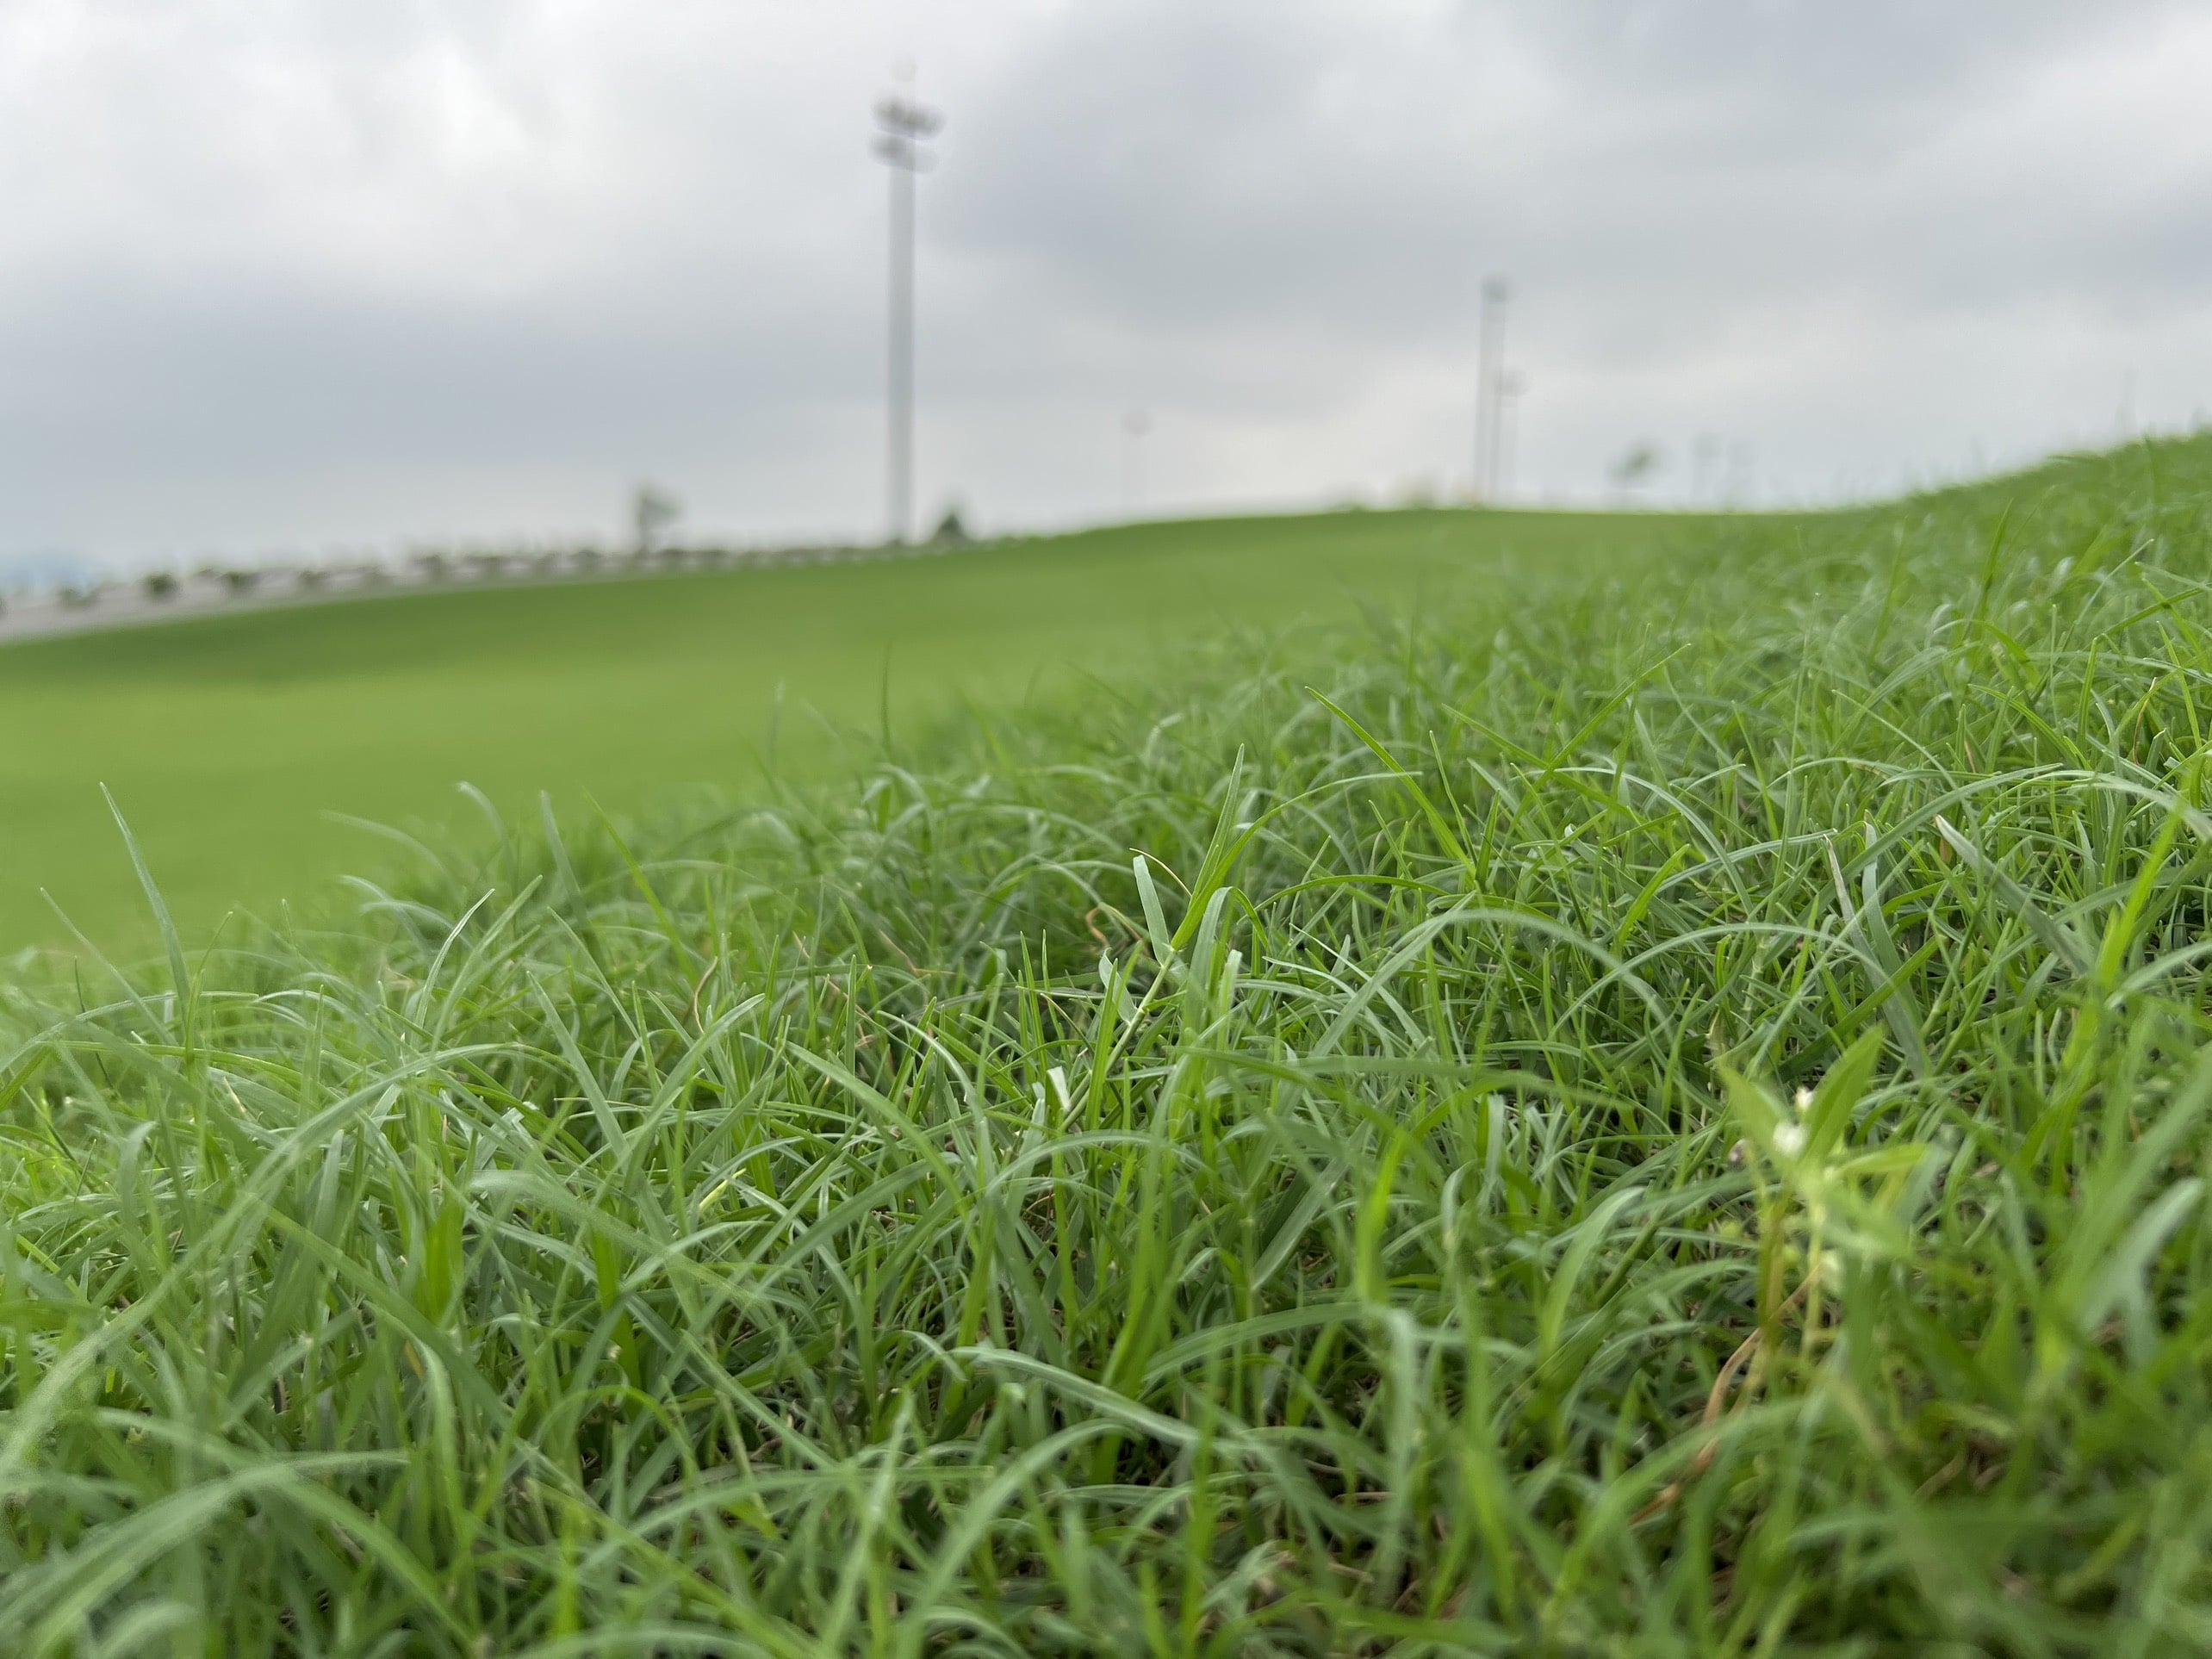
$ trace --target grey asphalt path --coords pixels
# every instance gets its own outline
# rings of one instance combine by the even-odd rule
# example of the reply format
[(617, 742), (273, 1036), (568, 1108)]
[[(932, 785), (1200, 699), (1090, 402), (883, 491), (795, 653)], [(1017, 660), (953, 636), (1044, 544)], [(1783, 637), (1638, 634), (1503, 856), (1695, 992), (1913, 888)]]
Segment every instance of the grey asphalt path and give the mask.
[[(50, 593), (3, 596), (0, 605), (0, 643), (144, 625), (196, 616), (237, 613), (330, 603), (390, 593), (637, 579), (710, 567), (707, 556), (692, 554), (675, 564), (571, 563), (549, 569), (543, 562), (518, 561), (492, 575), (477, 574), (463, 566), (437, 577), (417, 567), (390, 568), (370, 578), (356, 570), (303, 581), (296, 571), (272, 571), (243, 591), (216, 579), (186, 578), (168, 596), (157, 598), (140, 582), (113, 582), (72, 599)], [(714, 557), (711, 568), (727, 569), (912, 556), (951, 550), (944, 545), (923, 544), (902, 546), (823, 547), (736, 553)]]

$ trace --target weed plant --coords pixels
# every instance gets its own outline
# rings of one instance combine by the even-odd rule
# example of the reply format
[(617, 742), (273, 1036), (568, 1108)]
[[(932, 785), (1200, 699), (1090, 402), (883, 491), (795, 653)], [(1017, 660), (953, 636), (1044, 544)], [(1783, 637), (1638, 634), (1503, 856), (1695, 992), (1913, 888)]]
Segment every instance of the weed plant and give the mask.
[(2212, 859), (2204, 773), (2212, 654), (2212, 448), (2188, 443), (2071, 462), (2002, 485), (1783, 527), (1751, 524), (1571, 585), (1529, 570), (1451, 618), (1223, 652), (1175, 682), (1122, 687), (960, 736), (842, 786), (634, 830), (547, 822), (365, 892), (357, 923), (147, 969), (19, 974), (0, 1016), (0, 1650), (20, 1654), (2179, 1654), (2212, 1649), (2211, 1037), (2203, 991)]

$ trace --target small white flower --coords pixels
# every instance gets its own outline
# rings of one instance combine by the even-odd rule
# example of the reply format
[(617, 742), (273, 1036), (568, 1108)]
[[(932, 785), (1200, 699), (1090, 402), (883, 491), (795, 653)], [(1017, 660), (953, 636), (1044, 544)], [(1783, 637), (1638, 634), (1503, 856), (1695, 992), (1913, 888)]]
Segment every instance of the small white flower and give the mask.
[(1804, 1150), (1807, 1138), (1806, 1131), (1802, 1126), (1793, 1123), (1786, 1123), (1777, 1128), (1774, 1135), (1774, 1143), (1777, 1150), (1785, 1157), (1794, 1158)]
[(1800, 1086), (1796, 1091), (1793, 1099), (1793, 1105), (1796, 1111), (1801, 1115), (1808, 1109), (1813, 1100), (1813, 1091), (1809, 1088)]

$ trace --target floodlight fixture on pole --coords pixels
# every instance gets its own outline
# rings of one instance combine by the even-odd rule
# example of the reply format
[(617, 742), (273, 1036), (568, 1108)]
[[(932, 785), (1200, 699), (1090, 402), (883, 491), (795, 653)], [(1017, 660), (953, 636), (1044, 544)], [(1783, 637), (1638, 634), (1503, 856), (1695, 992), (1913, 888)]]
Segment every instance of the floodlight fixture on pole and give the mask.
[(1494, 276), (1485, 279), (1482, 289), (1474, 480), (1476, 499), (1488, 502), (1495, 497), (1498, 485), (1501, 437), (1505, 315), (1509, 290), (1503, 278)]
[(880, 100), (874, 109), (879, 130), (873, 151), (888, 166), (890, 177), (887, 487), (888, 538), (893, 544), (906, 542), (911, 527), (914, 351), (914, 177), (934, 163), (921, 144), (941, 128), (941, 116), (907, 97), (896, 95)]

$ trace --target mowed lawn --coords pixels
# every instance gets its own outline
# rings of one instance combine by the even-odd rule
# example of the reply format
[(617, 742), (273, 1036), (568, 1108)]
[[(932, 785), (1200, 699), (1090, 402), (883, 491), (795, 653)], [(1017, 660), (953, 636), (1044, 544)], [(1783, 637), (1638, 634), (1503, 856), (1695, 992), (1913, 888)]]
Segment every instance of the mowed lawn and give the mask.
[(341, 817), (435, 828), (482, 818), (456, 786), (473, 783), (506, 813), (533, 811), (540, 790), (572, 811), (589, 795), (616, 815), (643, 811), (686, 787), (756, 788), (771, 749), (779, 769), (805, 776), (873, 758), (886, 726), (894, 744), (920, 741), (963, 701), (1002, 710), (1080, 674), (1118, 681), (1224, 631), (1356, 620), (1364, 606), (1400, 613), (1426, 600), (1459, 601), (1506, 568), (1580, 583), (1656, 543), (1712, 537), (1714, 521), (1651, 515), (1501, 513), (1432, 510), (1166, 523), (1010, 543), (921, 559), (426, 592), (199, 619), (0, 647), (0, 951), (66, 938), (41, 888), (95, 941), (130, 949), (151, 937), (142, 900), (99, 787), (114, 791), (187, 938), (205, 939), (229, 911), (329, 907), (339, 872), (377, 870), (391, 849)]

